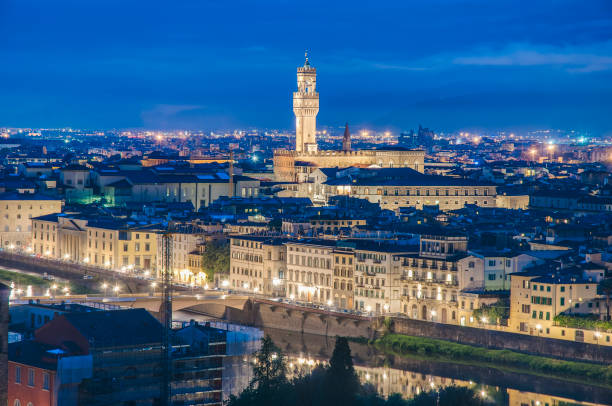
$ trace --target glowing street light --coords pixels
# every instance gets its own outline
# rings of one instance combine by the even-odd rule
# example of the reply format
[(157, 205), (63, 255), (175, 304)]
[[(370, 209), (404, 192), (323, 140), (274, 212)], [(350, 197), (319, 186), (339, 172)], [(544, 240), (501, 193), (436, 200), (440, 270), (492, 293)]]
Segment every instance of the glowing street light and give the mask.
[(120, 290), (119, 286), (117, 285), (116, 284), (113, 288), (113, 291), (116, 293), (114, 294), (118, 294)]

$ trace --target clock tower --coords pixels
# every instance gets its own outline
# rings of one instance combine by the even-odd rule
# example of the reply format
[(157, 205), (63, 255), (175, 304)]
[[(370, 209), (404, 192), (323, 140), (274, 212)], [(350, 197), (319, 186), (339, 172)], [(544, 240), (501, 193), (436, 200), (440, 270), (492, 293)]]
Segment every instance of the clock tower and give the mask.
[(297, 91), (293, 93), (293, 108), (296, 119), (296, 146), (295, 150), (298, 152), (317, 152), (318, 149), (316, 141), (316, 119), (319, 109), (319, 95), (316, 91), (316, 69), (310, 65), (307, 54), (306, 53), (304, 66), (297, 68)]

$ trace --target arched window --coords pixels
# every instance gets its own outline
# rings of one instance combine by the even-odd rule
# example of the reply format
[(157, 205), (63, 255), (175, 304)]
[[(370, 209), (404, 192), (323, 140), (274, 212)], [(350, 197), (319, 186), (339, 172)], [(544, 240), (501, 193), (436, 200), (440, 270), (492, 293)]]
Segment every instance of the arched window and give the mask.
[(19, 399), (15, 399), (13, 406), (21, 406), (20, 400)]

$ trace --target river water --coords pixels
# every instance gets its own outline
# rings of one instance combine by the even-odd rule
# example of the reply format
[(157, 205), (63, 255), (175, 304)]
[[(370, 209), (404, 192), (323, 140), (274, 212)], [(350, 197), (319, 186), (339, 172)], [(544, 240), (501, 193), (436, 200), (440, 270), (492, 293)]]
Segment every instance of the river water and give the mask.
[[(562, 406), (585, 405), (595, 406), (612, 405), (612, 390), (599, 387), (532, 375), (502, 371), (498, 369), (386, 355), (365, 344), (350, 343), (356, 371), (363, 383), (372, 384), (383, 397), (397, 392), (408, 399), (423, 391), (451, 385), (472, 387), (489, 404), (517, 406)], [(232, 394), (237, 395), (247, 386), (252, 377), (252, 354), (258, 347), (260, 338), (265, 334), (270, 336), (275, 343), (286, 355), (290, 373), (308, 372), (320, 364), (328, 361), (333, 351), (335, 339), (317, 335), (309, 335), (281, 330), (251, 328), (222, 323), (219, 327), (228, 326), (235, 331), (228, 338), (228, 355), (224, 362), (223, 391), (226, 399)], [(185, 312), (177, 312), (175, 319), (205, 319)]]

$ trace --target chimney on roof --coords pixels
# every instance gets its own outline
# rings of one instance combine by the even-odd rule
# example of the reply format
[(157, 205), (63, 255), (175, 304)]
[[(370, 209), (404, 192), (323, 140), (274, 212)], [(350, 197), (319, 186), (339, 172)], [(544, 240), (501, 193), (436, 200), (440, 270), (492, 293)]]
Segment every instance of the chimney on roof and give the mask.
[(348, 123), (346, 123), (343, 137), (342, 146), (342, 151), (348, 152), (351, 151), (351, 144), (350, 133), (348, 125)]

